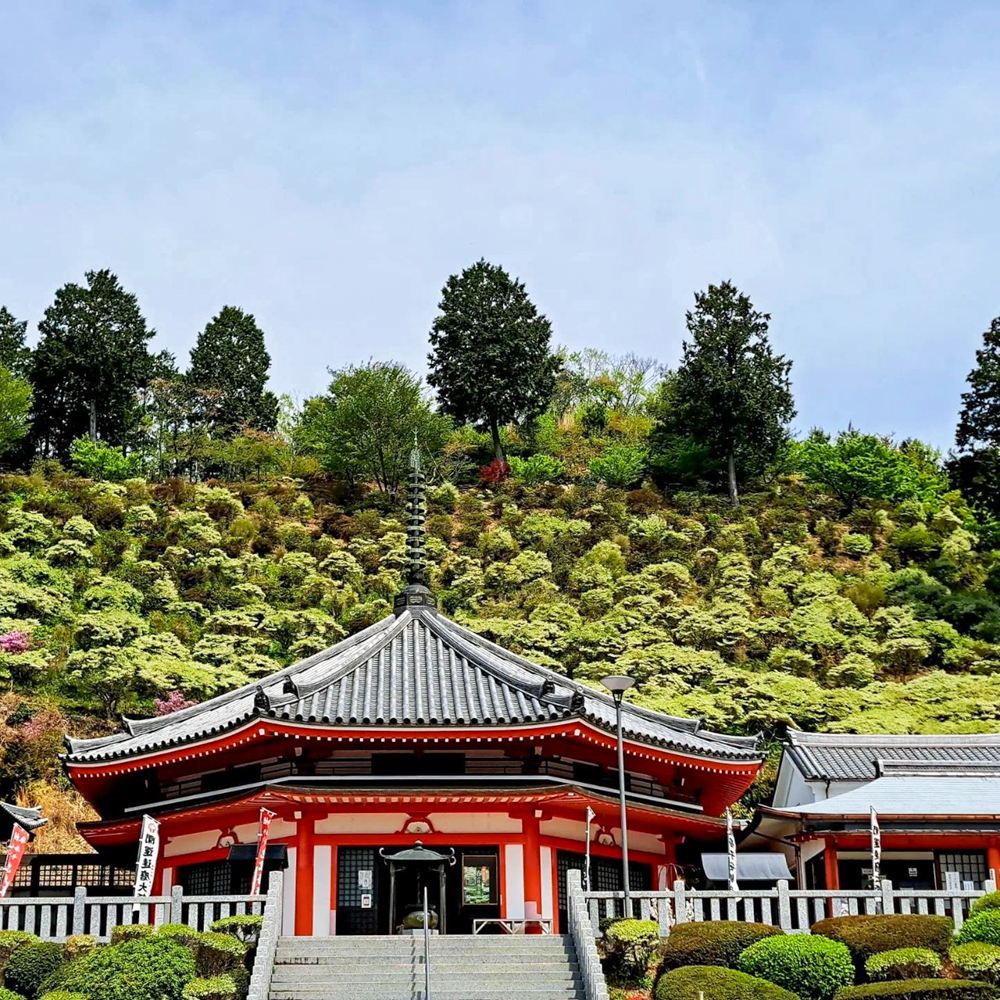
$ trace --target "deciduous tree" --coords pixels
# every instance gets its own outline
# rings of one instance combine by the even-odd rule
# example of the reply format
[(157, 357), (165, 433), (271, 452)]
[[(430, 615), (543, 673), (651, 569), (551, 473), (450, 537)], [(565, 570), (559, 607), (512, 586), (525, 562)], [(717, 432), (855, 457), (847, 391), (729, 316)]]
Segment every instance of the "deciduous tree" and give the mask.
[(0, 455), (7, 453), (15, 445), (24, 438), (30, 428), (30, 415), (32, 400), (32, 391), (30, 383), (26, 379), (15, 376), (7, 367), (0, 365)]
[(458, 275), (452, 275), (444, 287), (438, 315), (431, 330), (428, 381), (436, 390), (442, 411), (460, 422), (468, 421), (490, 431), (496, 459), (505, 460), (499, 428), (512, 421), (528, 421), (542, 412), (553, 398), (558, 360), (550, 350), (551, 324), (529, 299), (523, 283), (512, 278), (505, 270), (482, 259)]
[(23, 377), (28, 373), (32, 351), (25, 343), (27, 321), (18, 321), (5, 307), (0, 306), (0, 364), (7, 368), (14, 376)]

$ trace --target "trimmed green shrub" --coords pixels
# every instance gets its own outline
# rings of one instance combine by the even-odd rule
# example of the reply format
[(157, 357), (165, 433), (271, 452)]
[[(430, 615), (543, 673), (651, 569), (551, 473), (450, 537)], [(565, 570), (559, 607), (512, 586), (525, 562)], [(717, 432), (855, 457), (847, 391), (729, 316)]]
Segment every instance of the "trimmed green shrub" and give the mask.
[(974, 901), (970, 910), (970, 915), (989, 909), (1000, 909), (1000, 891), (996, 891), (985, 894)]
[(1000, 909), (992, 909), (986, 908), (972, 915), (964, 923), (957, 937), (958, 944), (977, 941), (996, 945), (1000, 945)]
[(190, 981), (185, 988), (182, 995), (184, 1000), (236, 1000), (239, 994), (239, 987), (232, 975), (222, 974), (208, 978), (198, 977)]
[(854, 966), (847, 945), (819, 935), (812, 934), (765, 938), (752, 945), (741, 954), (739, 961), (740, 971), (765, 979), (795, 993), (804, 1000), (827, 1000), (840, 988), (854, 983)]
[(609, 958), (617, 964), (625, 974), (645, 974), (654, 953), (659, 944), (659, 932), (657, 922), (649, 920), (624, 919), (612, 923), (608, 928), (605, 935), (605, 943)]
[(961, 980), (937, 979), (918, 979), (912, 980), (870, 983), (842, 989), (836, 994), (836, 1000), (867, 1000), (871, 998), (892, 997), (898, 1000), (959, 1000), (995, 1000), (997, 990), (991, 984)]
[(865, 962), (865, 973), (871, 981), (883, 981), (932, 978), (940, 973), (942, 965), (940, 957), (933, 951), (923, 948), (899, 948), (873, 955)]
[(0, 987), (0, 1000), (26, 1000), (21, 994), (17, 993), (12, 990)]
[(116, 944), (149, 936), (154, 933), (154, 926), (147, 924), (127, 924), (113, 927), (111, 932), (110, 939), (110, 944)]
[(703, 994), (707, 1000), (798, 1000), (797, 995), (765, 980), (731, 969), (715, 965), (702, 966), (688, 966), (667, 971), (659, 978), (654, 991), (655, 1000), (700, 1000), (699, 994)]
[(780, 928), (758, 923), (733, 921), (705, 921), (676, 924), (671, 931), (664, 951), (663, 968), (668, 969), (692, 965), (736, 967), (740, 955), (746, 948), (760, 940), (768, 937), (782, 935)]
[(862, 971), (867, 960), (875, 954), (907, 947), (926, 948), (942, 956), (946, 954), (953, 940), (953, 923), (949, 917), (925, 915), (859, 915), (824, 919), (813, 925), (812, 932), (844, 943), (849, 948), (857, 970)]
[(36, 935), (25, 931), (4, 930), (0, 932), (0, 972), (1, 974), (12, 954), (24, 944), (41, 941)]
[(196, 954), (198, 971), (202, 977), (209, 978), (232, 971), (242, 966), (248, 946), (229, 933), (206, 932), (200, 936)]
[(4, 985), (8, 988), (30, 1000), (34, 1000), (40, 995), (42, 983), (65, 962), (62, 949), (59, 944), (49, 941), (36, 941), (26, 943), (12, 954), (4, 970)]
[[(84, 994), (62, 990), (54, 990), (43, 994), (38, 1000), (90, 1000)], [(0, 997), (0, 1000), (8, 1000), (8, 998)], [(17, 996), (15, 993), (11, 996)]]
[(196, 974), (195, 960), (190, 949), (169, 938), (147, 936), (99, 948), (60, 970), (57, 976), (50, 977), (51, 988), (82, 993), (91, 1000), (180, 1000), (185, 986)]
[(211, 926), (211, 931), (221, 933), (231, 934), (246, 943), (255, 943), (258, 937), (264, 918), (260, 915), (244, 914), (246, 915), (235, 915), (217, 919)]
[(970, 942), (956, 945), (949, 952), (950, 961), (962, 978), (993, 983), (1000, 983), (1000, 947), (984, 942)]
[(196, 949), (201, 941), (202, 933), (185, 924), (164, 924), (156, 927), (155, 934), (162, 937), (168, 937), (189, 948)]
[(94, 950), (97, 945), (96, 939), (91, 935), (82, 934), (80, 935), (72, 935), (67, 938), (63, 945), (64, 956), (67, 961), (72, 961)]

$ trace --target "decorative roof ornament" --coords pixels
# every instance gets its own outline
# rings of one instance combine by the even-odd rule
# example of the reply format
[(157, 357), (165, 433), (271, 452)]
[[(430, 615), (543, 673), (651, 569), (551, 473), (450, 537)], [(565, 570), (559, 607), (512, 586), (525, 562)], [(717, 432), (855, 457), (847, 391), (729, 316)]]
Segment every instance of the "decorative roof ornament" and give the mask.
[(429, 577), (427, 569), (425, 545), (426, 533), (425, 528), (426, 510), (425, 477), (422, 469), (420, 451), (416, 433), (414, 431), (414, 443), (409, 462), (407, 513), (407, 586), (394, 599), (394, 610), (397, 615), (411, 607), (436, 608), (436, 600), (428, 588)]

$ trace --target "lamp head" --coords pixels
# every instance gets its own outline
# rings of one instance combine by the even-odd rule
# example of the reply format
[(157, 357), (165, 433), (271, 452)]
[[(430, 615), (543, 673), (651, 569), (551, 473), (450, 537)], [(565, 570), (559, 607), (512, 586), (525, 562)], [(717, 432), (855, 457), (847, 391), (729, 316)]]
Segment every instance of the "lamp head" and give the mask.
[(603, 678), (601, 682), (604, 687), (611, 692), (616, 702), (620, 702), (625, 691), (634, 686), (634, 679), (630, 677), (622, 675), (611, 675)]

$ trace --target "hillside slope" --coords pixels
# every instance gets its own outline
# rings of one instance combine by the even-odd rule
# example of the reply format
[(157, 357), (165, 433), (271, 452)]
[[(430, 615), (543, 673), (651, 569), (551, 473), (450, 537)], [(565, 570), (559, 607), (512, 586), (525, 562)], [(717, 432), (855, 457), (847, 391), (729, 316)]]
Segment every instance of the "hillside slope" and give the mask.
[[(587, 484), (429, 489), (428, 546), (434, 588), (444, 611), (495, 641), (590, 684), (612, 670), (637, 678), (636, 700), (669, 713), (703, 716), (713, 728), (779, 737), (785, 726), (842, 731), (934, 732), (992, 730), (1000, 727), (1000, 611), (991, 594), (1000, 581), (992, 553), (978, 552), (974, 525), (956, 494), (930, 507), (911, 500), (895, 507), (861, 506), (845, 517), (836, 501), (789, 479), (735, 509), (705, 495), (614, 490)], [(210, 484), (97, 483), (61, 475), (0, 477), (0, 665), (9, 679), (0, 744), (0, 794), (48, 799), (61, 780), (57, 756), (63, 729), (86, 735), (116, 727), (118, 714), (147, 715), (204, 698), (314, 652), (388, 614), (405, 565), (402, 517), (355, 504), (351, 513), (323, 499), (332, 493), (325, 481)], [(69, 812), (38, 846), (69, 843)]]

